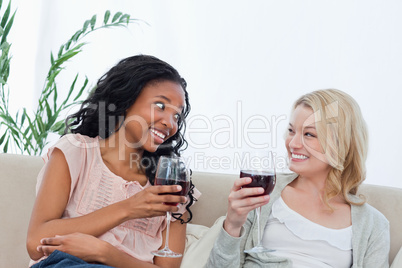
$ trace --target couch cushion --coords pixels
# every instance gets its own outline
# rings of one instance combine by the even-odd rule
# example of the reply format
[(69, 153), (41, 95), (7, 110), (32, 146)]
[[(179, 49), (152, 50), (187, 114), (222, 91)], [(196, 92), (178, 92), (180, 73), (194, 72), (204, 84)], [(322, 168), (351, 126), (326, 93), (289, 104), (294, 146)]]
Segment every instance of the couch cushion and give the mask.
[(206, 263), (215, 241), (222, 227), (225, 216), (221, 216), (223, 217), (218, 218), (211, 228), (202, 225), (192, 224), (188, 224), (187, 228), (186, 237), (186, 246), (182, 262), (181, 267), (186, 268), (190, 267), (193, 268), (202, 268)]

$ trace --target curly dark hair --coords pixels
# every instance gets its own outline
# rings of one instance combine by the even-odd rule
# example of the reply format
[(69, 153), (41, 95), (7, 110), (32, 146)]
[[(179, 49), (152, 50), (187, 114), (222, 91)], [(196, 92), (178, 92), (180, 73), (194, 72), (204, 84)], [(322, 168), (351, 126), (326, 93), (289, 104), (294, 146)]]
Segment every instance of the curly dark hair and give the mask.
[[(167, 63), (153, 56), (147, 55), (136, 55), (122, 60), (99, 79), (95, 88), (88, 97), (82, 104), (79, 111), (67, 117), (65, 134), (70, 133), (77, 133), (91, 137), (98, 137), (105, 139), (118, 130), (119, 130), (126, 117), (126, 110), (133, 105), (145, 86), (151, 83), (169, 81), (179, 84), (183, 88), (185, 96), (185, 106), (178, 120), (178, 129), (176, 133), (162, 144), (158, 148), (155, 152), (144, 151), (142, 158), (143, 167), (145, 168), (145, 174), (152, 185), (154, 184), (157, 163), (160, 156), (165, 155), (173, 155), (180, 156), (182, 151), (187, 148), (187, 142), (184, 137), (185, 129), (185, 120), (189, 113), (191, 108), (189, 101), (188, 93), (186, 89), (187, 85), (186, 81), (181, 77), (177, 70)], [(190, 217), (186, 222), (190, 221), (192, 215), (187, 206)], [(190, 191), (190, 200), (195, 200)]]

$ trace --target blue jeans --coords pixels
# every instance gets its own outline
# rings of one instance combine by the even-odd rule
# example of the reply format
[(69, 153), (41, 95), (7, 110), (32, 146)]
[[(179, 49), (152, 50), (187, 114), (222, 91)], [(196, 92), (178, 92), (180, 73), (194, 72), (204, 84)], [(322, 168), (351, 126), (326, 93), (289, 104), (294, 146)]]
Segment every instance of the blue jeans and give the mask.
[(72, 255), (56, 250), (49, 256), (49, 257), (32, 266), (31, 268), (62, 268), (66, 267), (81, 268), (113, 268), (113, 267), (100, 264), (92, 264), (88, 263), (81, 259)]

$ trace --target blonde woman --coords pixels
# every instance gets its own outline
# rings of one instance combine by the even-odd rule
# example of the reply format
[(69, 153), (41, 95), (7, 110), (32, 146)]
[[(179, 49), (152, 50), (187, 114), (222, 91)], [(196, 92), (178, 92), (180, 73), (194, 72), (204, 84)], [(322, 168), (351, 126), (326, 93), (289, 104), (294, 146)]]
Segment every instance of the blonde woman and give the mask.
[[(360, 197), (356, 195), (359, 186), (364, 180), (366, 175), (365, 164), (368, 148), (368, 138), (366, 125), (358, 105), (352, 97), (341, 91), (333, 89), (315, 91), (300, 97), (293, 106), (285, 141), (289, 159), (289, 167), (294, 173), (277, 177), (277, 183), (272, 195), (254, 197), (264, 191), (260, 188), (241, 188), (251, 182), (251, 178), (240, 178), (235, 182), (230, 194), (227, 216), (207, 263), (207, 267), (338, 267), (355, 267), (374, 268), (389, 267), (388, 260), (390, 242), (389, 223), (381, 213), (369, 205)], [(244, 254), (244, 249), (252, 248), (258, 241), (254, 209), (262, 205), (261, 220), (262, 244), (274, 252)]]

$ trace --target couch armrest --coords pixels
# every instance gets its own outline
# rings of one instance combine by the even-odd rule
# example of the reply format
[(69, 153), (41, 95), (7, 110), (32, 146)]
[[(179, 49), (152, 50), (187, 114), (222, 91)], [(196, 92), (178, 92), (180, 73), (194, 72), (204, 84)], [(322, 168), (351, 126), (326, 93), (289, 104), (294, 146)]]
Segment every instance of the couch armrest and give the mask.
[(2, 212), (0, 224), (0, 229), (3, 230), (0, 234), (0, 258), (1, 262), (0, 267), (14, 267), (19, 268), (28, 266), (29, 258), (26, 248), (26, 242), (27, 229), (32, 209), (35, 199), (35, 188), (37, 175), (42, 167), (44, 163), (41, 157), (11, 154), (0, 154), (0, 195), (1, 199), (0, 206), (0, 211)]

